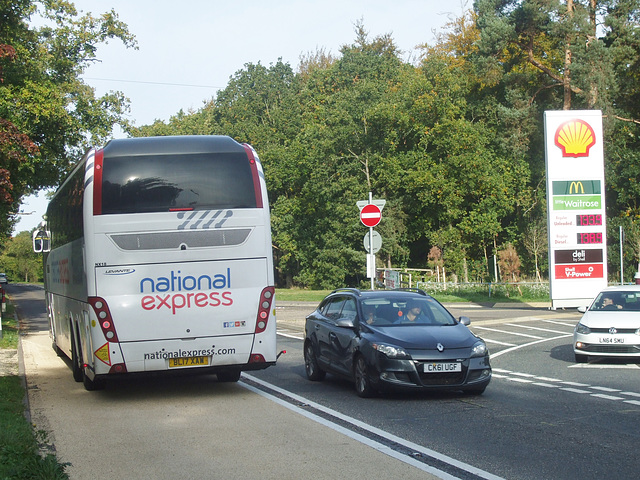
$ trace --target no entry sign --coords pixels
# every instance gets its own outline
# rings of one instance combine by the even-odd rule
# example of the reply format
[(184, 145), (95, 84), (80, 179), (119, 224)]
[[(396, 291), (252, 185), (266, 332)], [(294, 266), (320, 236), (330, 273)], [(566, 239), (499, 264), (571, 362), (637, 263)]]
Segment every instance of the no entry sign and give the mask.
[(377, 205), (373, 204), (367, 204), (361, 209), (360, 216), (361, 221), (365, 226), (370, 227), (375, 227), (380, 222), (381, 218), (381, 210)]

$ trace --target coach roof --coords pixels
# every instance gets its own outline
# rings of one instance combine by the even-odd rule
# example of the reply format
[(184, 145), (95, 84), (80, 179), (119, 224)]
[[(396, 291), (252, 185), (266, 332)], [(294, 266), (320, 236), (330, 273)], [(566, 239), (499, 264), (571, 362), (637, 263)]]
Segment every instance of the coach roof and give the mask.
[(128, 157), (142, 155), (189, 154), (208, 153), (221, 153), (244, 152), (244, 147), (233, 139), (227, 136), (212, 135), (208, 136), (167, 136), (114, 139), (108, 142), (104, 148), (105, 157)]

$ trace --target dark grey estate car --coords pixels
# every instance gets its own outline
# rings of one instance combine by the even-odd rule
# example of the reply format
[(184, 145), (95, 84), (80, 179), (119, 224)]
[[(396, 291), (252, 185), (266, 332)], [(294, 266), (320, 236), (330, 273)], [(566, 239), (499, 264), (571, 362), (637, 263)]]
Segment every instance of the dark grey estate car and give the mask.
[(304, 355), (307, 378), (314, 381), (321, 381), (327, 372), (353, 379), (358, 395), (367, 397), (386, 389), (418, 389), (461, 390), (466, 393), (482, 394), (492, 378), (488, 350), (484, 342), (466, 327), (471, 322), (466, 316), (457, 320), (437, 300), (417, 289), (362, 291), (355, 289), (337, 289), (323, 300), (315, 311), (306, 317)]

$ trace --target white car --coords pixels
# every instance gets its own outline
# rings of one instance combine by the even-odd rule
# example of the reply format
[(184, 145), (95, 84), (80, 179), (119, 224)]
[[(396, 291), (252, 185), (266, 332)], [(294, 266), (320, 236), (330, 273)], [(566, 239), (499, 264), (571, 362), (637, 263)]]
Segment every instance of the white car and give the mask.
[(8, 282), (8, 281), (7, 277), (5, 273), (0, 273), (0, 284), (7, 284)]
[(640, 358), (640, 285), (622, 285), (607, 288), (600, 292), (588, 308), (582, 306), (579, 310), (584, 314), (574, 330), (573, 339), (573, 345), (576, 362), (586, 362), (591, 357), (633, 357)]

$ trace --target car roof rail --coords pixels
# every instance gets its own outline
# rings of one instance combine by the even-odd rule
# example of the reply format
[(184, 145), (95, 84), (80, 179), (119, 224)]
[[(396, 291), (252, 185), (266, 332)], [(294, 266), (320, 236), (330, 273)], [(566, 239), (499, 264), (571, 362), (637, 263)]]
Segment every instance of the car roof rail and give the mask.
[(339, 292), (350, 292), (355, 294), (359, 296), (361, 295), (361, 291), (359, 289), (355, 288), (352, 288), (344, 287), (342, 288), (338, 288), (332, 291), (331, 294)]
[(395, 288), (394, 291), (403, 291), (416, 293), (420, 294), (424, 296), (428, 296), (428, 295), (424, 290), (416, 288)]

